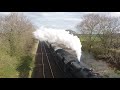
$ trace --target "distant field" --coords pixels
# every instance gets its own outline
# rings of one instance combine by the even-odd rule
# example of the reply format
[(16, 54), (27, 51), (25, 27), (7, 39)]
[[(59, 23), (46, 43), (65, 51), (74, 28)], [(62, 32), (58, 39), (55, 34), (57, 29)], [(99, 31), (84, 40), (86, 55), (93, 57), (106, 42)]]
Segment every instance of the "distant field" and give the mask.
[[(81, 41), (86, 41), (86, 37), (88, 40), (89, 36), (87, 35), (82, 35), (82, 34), (77, 37), (79, 37)], [(92, 40), (96, 41), (100, 41), (100, 38), (96, 35), (94, 35), (90, 38), (92, 38)]]

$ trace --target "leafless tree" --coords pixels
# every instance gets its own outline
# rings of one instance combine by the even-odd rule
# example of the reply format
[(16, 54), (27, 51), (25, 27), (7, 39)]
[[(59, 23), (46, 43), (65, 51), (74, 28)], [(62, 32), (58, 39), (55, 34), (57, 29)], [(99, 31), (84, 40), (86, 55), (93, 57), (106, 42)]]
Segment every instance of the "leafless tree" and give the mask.
[(86, 40), (88, 43), (89, 48), (88, 46), (89, 50), (90, 48), (89, 52), (91, 50), (92, 46), (93, 43), (96, 38), (97, 37), (94, 37), (92, 36), (98, 34), (97, 25), (98, 25), (100, 21), (99, 18), (100, 16), (97, 14), (88, 14), (84, 16), (83, 15), (82, 22), (79, 22), (81, 23), (77, 25), (77, 29), (79, 29), (81, 33), (81, 34), (86, 35)]
[(33, 42), (33, 37), (32, 33), (35, 29), (35, 28), (31, 22), (27, 17), (22, 14), (16, 13), (12, 13), (8, 15), (1, 18), (0, 25), (1, 26), (0, 29), (1, 32), (4, 33), (4, 37), (6, 41), (4, 42), (9, 42), (9, 46), (11, 57), (14, 53), (15, 55), (15, 52), (19, 52), (23, 53), (23, 52), (27, 53), (28, 52), (30, 47), (31, 47), (31, 45)]
[(100, 33), (98, 33), (99, 37), (101, 40), (105, 48), (113, 48), (114, 47), (114, 43), (116, 43), (116, 40), (115, 39), (119, 36), (117, 34), (119, 33), (120, 23), (120, 19), (117, 17), (112, 17), (108, 16), (110, 17), (105, 16), (101, 16), (99, 26), (98, 31), (100, 31)]

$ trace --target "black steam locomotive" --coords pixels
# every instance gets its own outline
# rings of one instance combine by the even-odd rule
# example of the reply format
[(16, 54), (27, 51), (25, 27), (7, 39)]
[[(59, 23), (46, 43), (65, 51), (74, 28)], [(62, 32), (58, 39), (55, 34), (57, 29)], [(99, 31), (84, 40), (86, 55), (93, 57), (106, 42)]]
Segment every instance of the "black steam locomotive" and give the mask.
[(69, 53), (66, 51), (62, 49), (59, 49), (55, 51), (56, 53), (56, 57), (57, 57), (56, 61), (60, 67), (64, 72), (64, 73), (68, 74), (69, 77), (78, 78), (101, 78), (101, 76), (99, 74), (95, 73), (91, 70), (87, 68), (82, 65), (81, 64), (77, 59), (77, 58), (73, 56)]
[(84, 65), (81, 65), (83, 64), (79, 62), (76, 57), (75, 57), (68, 52), (62, 49), (53, 50), (55, 49), (50, 45), (51, 49), (51, 50), (53, 54), (56, 59), (55, 61), (56, 63), (64, 73), (65, 73), (66, 77), (73, 78), (101, 78), (103, 77), (98, 74), (93, 72), (91, 69), (84, 67)]

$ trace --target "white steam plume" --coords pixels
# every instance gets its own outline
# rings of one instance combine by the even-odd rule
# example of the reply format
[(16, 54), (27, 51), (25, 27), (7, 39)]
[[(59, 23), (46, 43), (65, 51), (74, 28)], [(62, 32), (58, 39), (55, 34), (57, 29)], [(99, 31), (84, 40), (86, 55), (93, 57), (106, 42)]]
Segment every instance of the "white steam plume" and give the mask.
[(81, 43), (78, 37), (71, 34), (69, 34), (69, 32), (62, 29), (57, 29), (49, 28), (41, 27), (41, 28), (35, 31), (34, 33), (35, 37), (41, 41), (48, 41), (50, 43), (58, 44), (62, 44), (66, 46), (68, 48), (72, 48), (70, 49), (75, 50), (78, 60), (80, 61), (81, 53), (81, 46), (82, 48)]

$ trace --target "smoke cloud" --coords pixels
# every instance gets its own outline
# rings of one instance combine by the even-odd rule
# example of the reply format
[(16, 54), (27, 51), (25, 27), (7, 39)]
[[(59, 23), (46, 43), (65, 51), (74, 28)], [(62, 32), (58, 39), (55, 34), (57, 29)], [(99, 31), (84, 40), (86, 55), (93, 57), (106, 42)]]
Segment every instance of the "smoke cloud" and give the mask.
[(68, 31), (66, 31), (62, 29), (48, 28), (44, 27), (40, 27), (39, 29), (34, 32), (34, 36), (41, 41), (48, 41), (49, 43), (53, 43), (57, 45), (62, 44), (66, 46), (66, 47), (71, 49), (75, 51), (78, 59), (80, 62), (81, 54), (81, 48), (82, 46), (80, 41), (78, 37), (68, 33), (70, 32)]

